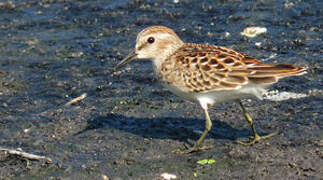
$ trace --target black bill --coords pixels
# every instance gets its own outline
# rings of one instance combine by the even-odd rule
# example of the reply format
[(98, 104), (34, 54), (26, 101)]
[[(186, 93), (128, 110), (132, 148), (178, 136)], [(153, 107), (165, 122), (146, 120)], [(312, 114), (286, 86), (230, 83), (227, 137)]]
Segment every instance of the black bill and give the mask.
[(122, 60), (119, 64), (114, 67), (113, 71), (116, 71), (117, 70), (124, 65), (136, 59), (137, 55), (135, 52), (135, 50), (131, 52), (130, 52), (127, 57)]

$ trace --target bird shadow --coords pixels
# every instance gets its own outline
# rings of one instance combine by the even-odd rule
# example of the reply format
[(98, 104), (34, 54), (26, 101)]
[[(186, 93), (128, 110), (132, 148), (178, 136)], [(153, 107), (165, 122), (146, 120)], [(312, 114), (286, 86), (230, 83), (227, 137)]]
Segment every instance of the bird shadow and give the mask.
[[(97, 116), (92, 118), (88, 120), (86, 128), (73, 135), (75, 136), (80, 135), (89, 131), (101, 129), (106, 128), (112, 128), (127, 132), (133, 134), (141, 136), (145, 138), (170, 139), (177, 140), (186, 142), (190, 139), (197, 140), (200, 136), (204, 129), (205, 125), (205, 119), (181, 118), (168, 117), (152, 118), (144, 118), (120, 115), (116, 114), (108, 114), (105, 116)], [(237, 129), (232, 127), (225, 122), (219, 121), (213, 121), (213, 127), (209, 133), (207, 138), (224, 139), (235, 140), (239, 138), (243, 138), (247, 137), (251, 135), (250, 129)]]

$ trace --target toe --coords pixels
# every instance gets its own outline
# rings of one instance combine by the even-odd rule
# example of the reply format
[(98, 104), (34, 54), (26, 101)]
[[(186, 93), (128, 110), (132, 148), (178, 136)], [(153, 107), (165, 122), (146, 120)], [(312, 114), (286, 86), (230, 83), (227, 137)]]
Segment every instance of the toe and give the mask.
[(276, 132), (269, 134), (265, 136), (259, 136), (257, 133), (254, 137), (253, 140), (252, 140), (248, 142), (239, 141), (239, 140), (237, 141), (238, 143), (246, 146), (250, 146), (262, 140), (268, 139), (278, 134), (279, 134), (279, 132)]

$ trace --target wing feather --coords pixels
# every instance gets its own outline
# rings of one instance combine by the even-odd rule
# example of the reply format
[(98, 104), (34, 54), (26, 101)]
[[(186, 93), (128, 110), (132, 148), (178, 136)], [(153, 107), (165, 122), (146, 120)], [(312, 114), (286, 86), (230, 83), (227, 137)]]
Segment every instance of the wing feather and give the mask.
[(302, 67), (298, 67), (288, 64), (268, 64), (239, 52), (228, 48), (218, 46), (195, 44), (185, 44), (169, 58), (173, 62), (175, 62), (175, 71), (181, 72), (182, 77), (176, 79), (182, 79), (181, 82), (172, 82), (182, 87), (185, 86), (188, 91), (199, 92), (203, 92), (238, 89), (247, 84), (256, 84), (263, 85), (276, 83), (281, 78), (294, 75), (299, 75), (306, 72), (306, 68)]

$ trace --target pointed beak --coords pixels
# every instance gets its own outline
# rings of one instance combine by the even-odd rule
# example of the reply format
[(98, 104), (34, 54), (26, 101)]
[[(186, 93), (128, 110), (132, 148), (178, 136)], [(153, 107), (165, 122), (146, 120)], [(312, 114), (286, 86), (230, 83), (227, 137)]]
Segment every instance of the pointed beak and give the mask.
[(137, 59), (137, 53), (136, 55), (135, 50), (133, 50), (133, 51), (129, 53), (127, 57), (123, 59), (120, 63), (113, 68), (113, 71), (116, 71), (117, 70), (124, 65), (136, 59)]

